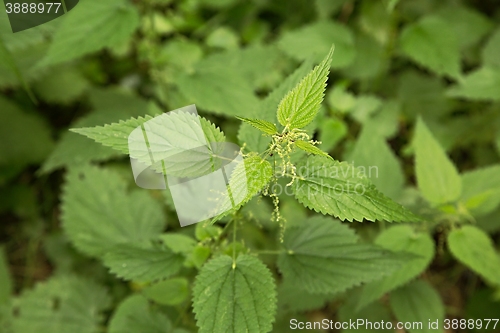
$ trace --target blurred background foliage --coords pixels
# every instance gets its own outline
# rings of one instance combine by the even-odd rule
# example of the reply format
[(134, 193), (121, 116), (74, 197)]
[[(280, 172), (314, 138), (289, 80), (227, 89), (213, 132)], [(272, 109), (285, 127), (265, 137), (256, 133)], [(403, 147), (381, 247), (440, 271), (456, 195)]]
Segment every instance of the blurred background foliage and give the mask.
[[(380, 166), (380, 175), (372, 180), (387, 195), (406, 205), (422, 209), (422, 201), (416, 192), (411, 139), (416, 118), (420, 114), (461, 172), (497, 164), (500, 159), (500, 8), (495, 0), (390, 0), (384, 1), (356, 0), (82, 0), (76, 8), (62, 17), (43, 25), (15, 34), (11, 32), (5, 11), (0, 11), (0, 239), (4, 253), (0, 267), (0, 302), (5, 304), (11, 295), (27, 290), (18, 301), (26, 307), (35, 307), (54, 290), (65, 288), (71, 297), (86, 295), (83, 305), (104, 311), (105, 322), (116, 305), (137, 286), (126, 284), (111, 276), (99, 262), (87, 258), (73, 249), (61, 228), (60, 194), (66, 170), (89, 163), (101, 164), (126, 178), (132, 187), (128, 161), (116, 152), (77, 134), (68, 132), (68, 128), (101, 125), (132, 117), (156, 114), (194, 103), (202, 115), (221, 127), (229, 140), (254, 149), (262, 149), (258, 142), (251, 142), (234, 116), (253, 117), (263, 99), (304, 61), (318, 62), (334, 43), (335, 49), (325, 102), (313, 129), (322, 147), (335, 158)], [(437, 253), (429, 269), (423, 273), (436, 289), (450, 318), (491, 318), (500, 315), (500, 304), (493, 300), (492, 292), (475, 275), (451, 259), (443, 247), (440, 230), (435, 230)], [(279, 287), (280, 304), (275, 332), (286, 332), (288, 317), (310, 318), (391, 318), (389, 311), (375, 303), (358, 315), (347, 303), (339, 312), (339, 301), (326, 296), (319, 298), (292, 292), (284, 285)], [(245, 208), (254, 222), (245, 227), (244, 236), (250, 244), (264, 244), (273, 238), (260, 228), (269, 225), (271, 205), (254, 200)], [(496, 205), (477, 216), (477, 224), (492, 236), (498, 249), (500, 237), (500, 209)], [(310, 212), (285, 196), (282, 201), (283, 214), (292, 222), (304, 219)], [(195, 331), (190, 313), (180, 307), (164, 310), (173, 318), (181, 318), (188, 331)], [(364, 239), (371, 240), (378, 234), (379, 224), (355, 224)], [(178, 228), (175, 214), (168, 206), (164, 207), (169, 230)], [(52, 276), (56, 276), (40, 289), (26, 290)], [(110, 296), (103, 296), (100, 286), (107, 286)], [(162, 197), (152, 192), (153, 196), (162, 203)]]

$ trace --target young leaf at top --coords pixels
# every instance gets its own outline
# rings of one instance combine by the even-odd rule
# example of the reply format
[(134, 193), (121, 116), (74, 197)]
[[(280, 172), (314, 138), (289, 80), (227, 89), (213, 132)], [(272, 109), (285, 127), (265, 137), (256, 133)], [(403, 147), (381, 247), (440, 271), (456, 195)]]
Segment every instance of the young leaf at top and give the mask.
[(254, 333), (266, 333), (271, 331), (276, 309), (276, 289), (273, 277), (268, 268), (258, 258), (248, 255), (239, 255), (234, 264), (231, 257), (224, 255), (211, 260), (203, 266), (196, 279), (193, 291), (193, 306), (200, 333), (211, 333), (216, 332), (237, 333), (241, 332)]
[(366, 176), (364, 169), (355, 167), (345, 162), (336, 161), (318, 156), (311, 156), (297, 165), (297, 178), (294, 183), (293, 191), (297, 200), (307, 207), (321, 213), (335, 216), (342, 220), (354, 221), (353, 220), (361, 221), (365, 219), (370, 221), (383, 220), (390, 222), (412, 222), (421, 221), (418, 217), (408, 210), (379, 192)]
[(295, 146), (300, 149), (306, 152), (316, 155), (318, 155), (326, 157), (332, 159), (332, 157), (325, 152), (320, 149), (309, 142), (301, 140), (299, 140), (294, 142)]
[(297, 128), (301, 128), (309, 124), (315, 117), (319, 111), (320, 105), (323, 100), (331, 62), (334, 50), (333, 45), (328, 54), (321, 63), (314, 68), (299, 84), (284, 97), (278, 106), (277, 117), (279, 122), (290, 129)]
[(263, 132), (270, 135), (277, 134), (278, 132), (276, 125), (270, 122), (264, 120), (256, 119), (252, 119), (240, 117), (237, 116), (236, 118), (246, 123), (247, 123)]
[(404, 255), (396, 254), (377, 246), (369, 244), (357, 244), (358, 238), (353, 230), (339, 221), (331, 218), (316, 216), (297, 226), (292, 226), (286, 230), (283, 244), (286, 250), (278, 257), (278, 267), (288, 282), (311, 293), (337, 293), (362, 283), (378, 279), (385, 275), (390, 274), (403, 265), (408, 258)]
[(456, 168), (427, 127), (423, 120), (420, 117), (417, 121), (416, 131), (414, 141), (416, 165), (416, 173), (418, 186), (424, 198), (430, 202), (436, 204), (443, 204), (455, 201), (460, 197), (462, 190), (462, 181)]
[(500, 285), (500, 257), (496, 250), (490, 237), (483, 231), (476, 227), (467, 225), (459, 229), (453, 230), (448, 236), (448, 246), (454, 257), (480, 275), (488, 282), (495, 285)]

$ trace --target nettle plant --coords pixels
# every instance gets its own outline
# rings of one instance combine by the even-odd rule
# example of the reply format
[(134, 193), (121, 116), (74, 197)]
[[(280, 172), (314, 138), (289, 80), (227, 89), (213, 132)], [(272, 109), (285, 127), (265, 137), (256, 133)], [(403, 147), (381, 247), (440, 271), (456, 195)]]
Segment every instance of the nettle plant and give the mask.
[[(135, 188), (127, 190), (126, 176), (121, 168), (86, 166), (71, 168), (68, 172), (62, 198), (63, 228), (76, 249), (86, 255), (98, 259), (117, 277), (130, 282), (136, 292), (121, 302), (111, 316), (108, 332), (190, 332), (196, 323), (200, 332), (263, 332), (287, 330), (286, 318), (289, 314), (321, 307), (331, 300), (345, 300), (338, 313), (338, 320), (361, 318), (391, 321), (380, 305), (380, 298), (389, 293), (393, 315), (400, 321), (427, 321), (445, 318), (444, 306), (438, 294), (425, 280), (416, 278), (430, 265), (435, 253), (435, 243), (429, 234), (435, 230), (444, 231), (451, 254), (494, 286), (500, 285), (500, 260), (489, 237), (471, 223), (475, 211), (490, 212), (500, 203), (495, 185), (487, 181), (499, 168), (478, 170), (460, 176), (423, 121), (418, 119), (412, 146), (415, 152), (417, 181), (421, 195), (427, 202), (414, 207), (426, 217), (420, 217), (379, 191), (360, 167), (336, 160), (320, 149), (311, 132), (323, 98), (334, 48), (311, 72), (311, 62), (306, 62), (263, 101), (254, 114), (239, 118), (243, 123), (238, 136), (244, 148), (245, 183), (236, 168), (228, 181), (233, 190), (246, 188), (247, 194), (239, 206), (209, 220), (182, 229), (176, 226), (174, 214), (165, 233), (165, 213), (159, 202), (166, 202), (167, 207), (173, 207), (169, 193)], [(22, 332), (31, 330), (30, 312), (22, 310), (36, 305), (37, 300), (56, 295), (61, 284), (69, 286), (59, 305), (61, 320), (72, 318), (76, 313), (87, 322), (99, 322), (99, 315), (110, 307), (110, 299), (100, 288), (65, 277), (42, 286), (20, 299), (18, 316), (14, 322)], [(107, 125), (72, 130), (128, 155), (128, 136), (136, 128), (153, 117), (145, 116)], [(382, 231), (373, 242), (362, 241), (347, 221), (381, 221)], [(199, 117), (207, 142), (225, 142), (225, 134), (207, 119)], [(298, 202), (316, 213), (291, 219), (286, 210), (295, 205), (285, 193), (292, 194)], [(266, 199), (275, 205), (263, 225), (257, 224), (258, 204)], [(274, 243), (256, 241), (251, 232), (273, 239)], [(366, 149), (378, 149), (367, 137)], [(183, 141), (172, 138), (172, 144), (182, 147)], [(386, 229), (384, 222), (402, 222)], [(183, 126), (182, 119), (177, 119), (177, 126)], [(79, 300), (81, 307), (71, 300)], [(162, 133), (167, 136), (169, 127)]]

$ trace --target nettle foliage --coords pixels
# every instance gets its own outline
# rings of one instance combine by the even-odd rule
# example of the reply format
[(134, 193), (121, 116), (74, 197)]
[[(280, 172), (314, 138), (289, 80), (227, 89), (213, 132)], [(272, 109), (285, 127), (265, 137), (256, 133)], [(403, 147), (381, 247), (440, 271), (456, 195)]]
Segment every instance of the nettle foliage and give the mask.
[[(0, 199), (0, 213), (9, 212), (6, 225), (16, 224), (18, 236), (8, 243), (8, 259), (0, 249), (0, 332), (15, 333), (137, 333), (288, 332), (290, 317), (305, 321), (324, 316), (336, 321), (356, 320), (426, 322), (448, 318), (498, 318), (500, 281), (498, 234), (500, 227), (500, 93), (500, 31), (486, 2), (474, 6), (461, 0), (423, 1), (279, 0), (274, 1), (202, 0), (81, 0), (77, 7), (61, 19), (12, 35), (5, 12), (0, 10), (0, 88), (5, 95), (0, 98), (0, 184), (6, 188)], [(194, 103), (203, 115), (198, 119), (208, 143), (238, 142), (243, 150), (245, 178), (240, 168), (230, 175), (231, 189), (247, 193), (240, 205), (214, 218), (185, 228), (179, 228), (172, 197), (168, 192), (139, 189), (132, 180), (128, 158), (128, 135), (137, 127), (161, 113)], [(161, 128), (160, 135), (184, 150), (186, 142), (175, 139), (180, 127), (188, 131), (193, 122), (179, 116)], [(18, 272), (18, 244), (28, 239), (25, 271)], [(200, 169), (175, 169), (175, 173), (193, 177)], [(35, 266), (38, 253), (44, 253), (43, 264)], [(7, 271), (15, 267), (14, 287)], [(60, 169), (64, 169), (60, 194), (58, 188)], [(36, 280), (52, 276), (30, 288), (36, 273)], [(22, 290), (12, 297), (13, 288)], [(41, 166), (35, 175), (33, 165)]]
[[(246, 183), (237, 167), (228, 178), (233, 194), (248, 188), (247, 194), (240, 207), (257, 195), (270, 196), (275, 206), (271, 219), (281, 227), (281, 241), (277, 240), (277, 266), (286, 284), (313, 294), (334, 295), (364, 283), (374, 283), (382, 278), (396, 274), (412, 259), (421, 265), (420, 252), (406, 253), (409, 249), (401, 247), (393, 251), (377, 244), (361, 244), (354, 232), (339, 220), (357, 221), (418, 222), (420, 218), (376, 189), (368, 178), (351, 164), (337, 161), (320, 149), (305, 128), (316, 118), (323, 98), (334, 49), (332, 48), (325, 59), (296, 84), (279, 102), (275, 115), (280, 126), (263, 119), (238, 117), (260, 131), (252, 134), (256, 138), (265, 135), (271, 138), (268, 148), (260, 152), (249, 151), (245, 155)], [(122, 279), (151, 284), (146, 288), (158, 291), (157, 298), (161, 305), (184, 300), (173, 280), (182, 282), (186, 294), (191, 284), (186, 278), (174, 278), (185, 264), (200, 268), (192, 285), (193, 307), (199, 332), (270, 332), (276, 313), (277, 303), (276, 278), (259, 258), (260, 251), (244, 245), (238, 232), (240, 224), (252, 223), (235, 208), (195, 227), (201, 233), (206, 233), (205, 238), (197, 239), (177, 233), (162, 234), (163, 222), (158, 206), (148, 199), (147, 190), (136, 190), (125, 196), (126, 190), (118, 176), (97, 167), (72, 169), (68, 175), (63, 197), (63, 226), (73, 244), (84, 253), (101, 259), (111, 272)], [(102, 126), (71, 130), (127, 154), (128, 134), (151, 117), (145, 116)], [(290, 187), (297, 200), (309, 209), (338, 218), (314, 217), (289, 227), (280, 213), (279, 197), (275, 190), (280, 178), (288, 178), (285, 187)], [(169, 134), (193, 123), (174, 113), (171, 117), (172, 124), (157, 129), (160, 136), (176, 147), (182, 147), (186, 142)], [(224, 134), (207, 120), (200, 119), (208, 143), (225, 140)], [(394, 288), (418, 274), (420, 270), (409, 276), (405, 269), (406, 277), (392, 284)], [(227, 216), (223, 230), (212, 224)], [(293, 155), (298, 150), (305, 154)]]

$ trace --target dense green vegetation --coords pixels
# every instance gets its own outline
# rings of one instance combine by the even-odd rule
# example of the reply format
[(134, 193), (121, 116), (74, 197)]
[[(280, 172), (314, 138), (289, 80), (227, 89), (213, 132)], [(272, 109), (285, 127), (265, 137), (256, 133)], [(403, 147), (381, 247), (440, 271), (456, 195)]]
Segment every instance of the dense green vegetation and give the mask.
[[(500, 330), (500, 13), (494, 1), (245, 0), (82, 0), (73, 10), (46, 24), (13, 34), (5, 12), (0, 13), (0, 212), (0, 333), (92, 333), (284, 332), (301, 331), (302, 325), (327, 319), (332, 331), (380, 332), (377, 328), (334, 325), (361, 319), (379, 323), (422, 323), (422, 329), (406, 327), (408, 332), (467, 332)], [(241, 204), (206, 221), (181, 229), (170, 191), (140, 189), (135, 183), (131, 172), (127, 140), (131, 131), (156, 115), (195, 103), (207, 142), (238, 142), (245, 158), (228, 180), (232, 189), (245, 194)], [(167, 127), (159, 136), (175, 137)], [(185, 169), (183, 176), (193, 176), (193, 170)], [(215, 155), (215, 146), (206, 146)]]

